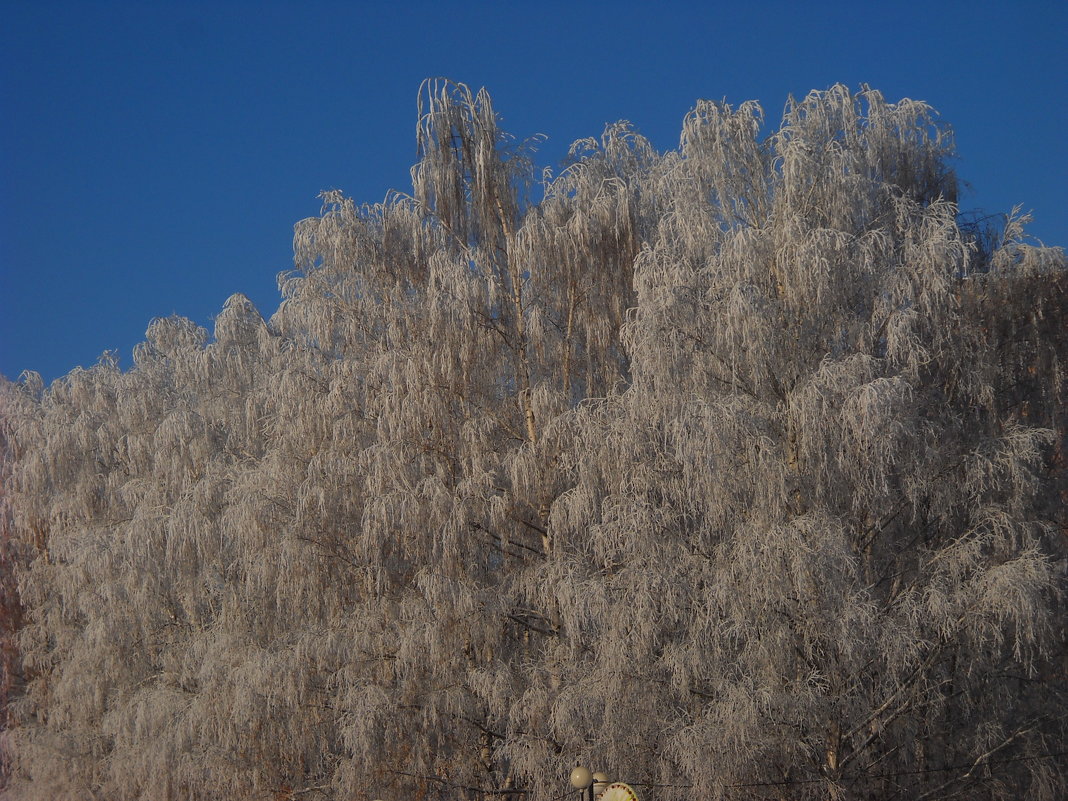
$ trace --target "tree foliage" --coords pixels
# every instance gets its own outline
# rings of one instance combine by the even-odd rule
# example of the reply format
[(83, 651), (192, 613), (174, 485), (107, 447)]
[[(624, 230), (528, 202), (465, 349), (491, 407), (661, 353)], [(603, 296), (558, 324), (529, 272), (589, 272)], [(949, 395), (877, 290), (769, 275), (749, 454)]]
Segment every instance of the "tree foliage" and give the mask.
[(33, 374), (3, 385), (4, 511), (21, 564), (17, 597), (18, 690), (9, 707), (13, 799), (448, 798), (521, 791), (534, 801), (561, 797), (569, 767), (582, 761), (646, 788), (650, 797), (1050, 798), (1066, 793), (1064, 703), (1066, 261), (1061, 250), (1027, 244), (1019, 216), (987, 228), (959, 216), (950, 135), (925, 104), (837, 87), (788, 103), (779, 129), (766, 137), (760, 106), (701, 102), (685, 117), (679, 148), (661, 154), (624, 122), (574, 146), (560, 175), (535, 170), (533, 141), (517, 143), (500, 130), (488, 93), (434, 80), (422, 87), (413, 191), (370, 206), (326, 192), (322, 214), (295, 226), (295, 270), (280, 277), (282, 304), (267, 320), (240, 294), (229, 299), (209, 333), (181, 317), (154, 320), (127, 373), (107, 357), (44, 388)]

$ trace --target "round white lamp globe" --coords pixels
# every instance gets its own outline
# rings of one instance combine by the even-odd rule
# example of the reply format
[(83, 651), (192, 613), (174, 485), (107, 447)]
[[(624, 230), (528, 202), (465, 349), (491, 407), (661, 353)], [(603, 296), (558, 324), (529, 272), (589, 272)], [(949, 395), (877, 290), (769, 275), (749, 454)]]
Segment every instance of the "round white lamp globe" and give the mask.
[(612, 781), (606, 773), (599, 771), (592, 774), (595, 795), (598, 795), (603, 792)]
[(570, 782), (574, 788), (583, 790), (589, 788), (593, 782), (594, 778), (589, 769), (583, 766), (577, 766), (571, 771), (570, 778)]

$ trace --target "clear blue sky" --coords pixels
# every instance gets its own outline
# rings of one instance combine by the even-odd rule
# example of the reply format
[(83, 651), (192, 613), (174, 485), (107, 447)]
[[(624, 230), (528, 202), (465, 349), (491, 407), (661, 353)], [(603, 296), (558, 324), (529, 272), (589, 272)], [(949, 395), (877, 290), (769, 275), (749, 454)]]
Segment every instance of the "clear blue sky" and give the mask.
[(787, 97), (838, 83), (872, 85), (893, 100), (906, 96), (930, 102), (957, 131), (960, 175), (974, 187), (961, 203), (1000, 213), (1019, 203), (1036, 214), (1030, 231), (1048, 244), (1068, 245), (1068, 175), (1064, 145), (1068, 122), (1068, 2), (772, 3), (508, 3), (237, 3), (5, 2), (0, 27), (0, 372), (11, 378), (30, 368), (51, 380), (116, 348), (124, 365), (152, 317), (178, 313), (207, 326), (230, 293), (245, 292), (267, 316), (277, 307), (276, 273), (290, 267), (292, 224), (318, 211), (320, 190), (338, 187), (359, 201), (378, 201), (391, 188), (407, 189), (415, 150), (415, 97), (421, 79), (441, 75), (491, 90), (506, 129), (519, 136), (545, 133), (544, 163), (558, 163), (572, 139), (599, 134), (607, 122), (628, 118), (661, 149), (676, 146), (682, 118), (697, 99), (760, 100), (775, 123)]

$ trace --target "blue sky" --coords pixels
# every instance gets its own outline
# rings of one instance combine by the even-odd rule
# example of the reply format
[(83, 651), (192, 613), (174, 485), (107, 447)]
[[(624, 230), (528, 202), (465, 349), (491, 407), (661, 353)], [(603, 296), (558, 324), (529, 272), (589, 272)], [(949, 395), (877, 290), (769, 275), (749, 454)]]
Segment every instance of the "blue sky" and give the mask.
[(0, 31), (0, 372), (12, 378), (29, 368), (52, 380), (114, 348), (125, 365), (151, 318), (178, 312), (208, 326), (228, 295), (243, 291), (268, 315), (279, 305), (275, 275), (291, 266), (292, 225), (318, 212), (320, 190), (337, 187), (359, 201), (378, 201), (391, 188), (408, 189), (415, 152), (416, 91), (423, 77), (443, 76), (490, 89), (506, 129), (521, 137), (544, 132), (543, 164), (557, 164), (573, 139), (599, 134), (607, 122), (628, 118), (661, 149), (676, 146), (682, 118), (697, 99), (760, 100), (776, 124), (786, 98), (842, 82), (855, 88), (865, 81), (893, 100), (906, 96), (930, 102), (956, 130), (959, 175), (972, 186), (961, 205), (1002, 213), (1018, 203), (1035, 212), (1030, 232), (1050, 245), (1068, 245), (1068, 172), (1063, 144), (1068, 126), (1068, 3), (748, 3), (397, 3), (214, 3), (24, 2), (5, 0)]

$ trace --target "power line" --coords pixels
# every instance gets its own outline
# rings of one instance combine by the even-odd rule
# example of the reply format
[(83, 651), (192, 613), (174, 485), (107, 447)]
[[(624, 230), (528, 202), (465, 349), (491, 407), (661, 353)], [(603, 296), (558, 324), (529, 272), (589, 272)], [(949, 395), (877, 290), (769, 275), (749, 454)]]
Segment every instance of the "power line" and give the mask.
[[(959, 765), (875, 774), (856, 773), (838, 777), (837, 781), (847, 781), (889, 779), (913, 775), (919, 775), (970, 769), (976, 766), (974, 762)], [(788, 779), (764, 782), (737, 783), (723, 786), (728, 789), (740, 789), (744, 788), (784, 786), (821, 783), (827, 781), (827, 777), (803, 779)], [(996, 760), (987, 760), (981, 763), (987, 766), (1068, 756), (1068, 750), (1032, 755), (1024, 755)], [(693, 784), (668, 784), (629, 782), (633, 787), (662, 788), (693, 789)]]
[[(495, 789), (481, 788), (449, 781), (442, 777), (414, 774), (392, 769), (391, 773), (432, 782), (445, 786), (481, 794), (501, 796), (523, 795), (533, 792), (529, 789), (517, 788), (503, 788)], [(977, 764), (973, 763), (877, 774), (858, 773), (838, 777), (837, 781), (848, 781), (890, 779), (901, 777), (948, 772), (974, 768)], [(724, 785), (724, 789), (739, 789), (765, 787), (776, 787), (822, 783), (828, 781), (828, 777), (803, 779), (787, 779), (774, 781), (739, 783)], [(988, 760), (981, 763), (987, 766), (1054, 758), (1068, 756), (1068, 750), (1032, 755), (1024, 755), (996, 760)], [(633, 787), (651, 788), (693, 789), (694, 785), (688, 784), (655, 783), (643, 782), (626, 782)], [(554, 797), (551, 801), (560, 801), (570, 795), (572, 790)]]

